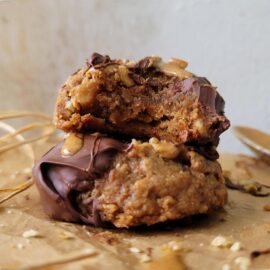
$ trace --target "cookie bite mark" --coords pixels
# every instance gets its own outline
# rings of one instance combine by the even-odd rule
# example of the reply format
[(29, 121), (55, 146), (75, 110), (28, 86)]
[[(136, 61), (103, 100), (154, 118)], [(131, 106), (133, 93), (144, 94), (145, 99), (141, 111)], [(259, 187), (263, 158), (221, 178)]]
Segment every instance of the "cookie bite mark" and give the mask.
[(186, 70), (187, 62), (173, 58), (167, 64), (159, 57), (147, 57), (137, 62), (133, 62), (125, 60), (111, 60), (109, 56), (103, 56), (95, 53), (88, 61), (86, 67), (70, 77), (60, 91), (56, 106), (55, 121), (57, 127), (67, 132), (87, 132), (96, 131), (114, 134), (122, 133), (131, 137), (144, 138), (154, 137), (177, 144), (186, 143), (195, 143), (199, 145), (205, 145), (211, 143), (216, 146), (220, 134), (228, 128), (230, 124), (224, 113), (224, 100), (207, 79), (197, 76)]

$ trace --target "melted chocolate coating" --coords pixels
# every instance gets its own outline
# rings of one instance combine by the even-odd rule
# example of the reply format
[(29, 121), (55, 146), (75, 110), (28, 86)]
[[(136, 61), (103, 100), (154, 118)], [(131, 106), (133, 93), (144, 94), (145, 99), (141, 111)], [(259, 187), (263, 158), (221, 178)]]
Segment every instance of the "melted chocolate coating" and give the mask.
[(192, 77), (182, 81), (182, 92), (187, 93), (191, 92), (198, 96), (199, 101), (206, 107), (209, 109), (210, 113), (216, 113), (220, 115), (224, 115), (224, 109), (225, 101), (205, 77)]
[(128, 144), (106, 137), (95, 135), (85, 135), (82, 148), (75, 154), (64, 158), (61, 154), (61, 150), (63, 142), (59, 143), (46, 153), (35, 165), (33, 169), (33, 174), (35, 181), (40, 193), (41, 199), (45, 212), (51, 217), (58, 220), (77, 222), (83, 222), (97, 226), (106, 226), (99, 214), (97, 202), (93, 200), (88, 201), (84, 208), (88, 210), (86, 215), (78, 208), (77, 197), (81, 192), (91, 191), (94, 187), (95, 180), (101, 178), (103, 174), (109, 170), (113, 159), (116, 154), (123, 151), (128, 148)]

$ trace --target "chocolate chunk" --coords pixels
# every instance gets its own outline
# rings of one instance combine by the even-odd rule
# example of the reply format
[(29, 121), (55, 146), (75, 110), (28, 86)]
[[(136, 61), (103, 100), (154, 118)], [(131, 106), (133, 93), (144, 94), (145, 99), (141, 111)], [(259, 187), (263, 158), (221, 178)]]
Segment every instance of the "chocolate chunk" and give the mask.
[(189, 94), (188, 93), (192, 92), (198, 96), (200, 102), (206, 107), (211, 111), (209, 112), (220, 114), (218, 115), (223, 115), (224, 113), (224, 107), (225, 103), (223, 99), (215, 89), (207, 80), (207, 79), (199, 77), (193, 77), (182, 81), (181, 83), (182, 85), (181, 90), (185, 93)]
[(90, 59), (87, 60), (87, 65), (91, 67), (98, 65), (100, 65), (108, 63), (111, 61), (110, 57), (107, 55), (103, 56), (103, 55), (97, 53), (93, 53), (90, 58)]
[(150, 57), (146, 57), (144, 58), (138, 62), (135, 66), (135, 68), (140, 69), (147, 69), (153, 66), (153, 60), (152, 62)]
[(195, 143), (189, 143), (191, 144), (186, 144), (190, 150), (192, 150), (200, 154), (205, 157), (205, 158), (213, 161), (218, 159), (219, 157), (219, 155), (216, 149), (215, 145), (209, 144), (210, 143), (203, 145), (199, 145)]
[[(102, 219), (99, 214), (98, 207), (98, 203), (94, 200), (85, 201), (83, 206), (78, 206), (78, 195), (83, 192), (90, 191), (94, 188), (95, 181), (103, 176), (103, 174), (109, 170), (113, 159), (116, 154), (128, 148), (128, 145), (119, 141), (102, 136), (94, 135), (85, 135), (83, 147), (74, 155), (65, 157), (61, 155), (62, 142), (54, 147), (41, 158), (35, 165), (33, 171), (34, 178), (40, 193), (42, 203), (46, 213), (51, 217), (55, 219), (76, 222), (83, 222), (97, 226), (104, 226)], [(81, 210), (87, 209), (86, 213)]]

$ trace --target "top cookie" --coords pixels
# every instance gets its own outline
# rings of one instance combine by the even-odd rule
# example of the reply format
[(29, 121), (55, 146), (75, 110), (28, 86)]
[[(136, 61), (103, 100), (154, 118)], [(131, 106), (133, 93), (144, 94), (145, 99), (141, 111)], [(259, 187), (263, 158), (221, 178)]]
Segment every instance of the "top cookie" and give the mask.
[(109, 56), (104, 56), (94, 53), (85, 66), (71, 75), (61, 89), (57, 101), (55, 115), (55, 122), (57, 127), (67, 132), (80, 132), (97, 131), (118, 134), (122, 134), (137, 138), (143, 138), (156, 137), (177, 144), (189, 144), (204, 145), (208, 144), (218, 145), (219, 135), (229, 127), (229, 121), (224, 115), (224, 100), (206, 78), (199, 77), (186, 70), (187, 65), (185, 61), (173, 58), (167, 63), (163, 62), (160, 57), (147, 57), (137, 62), (133, 62), (125, 60), (111, 60)]

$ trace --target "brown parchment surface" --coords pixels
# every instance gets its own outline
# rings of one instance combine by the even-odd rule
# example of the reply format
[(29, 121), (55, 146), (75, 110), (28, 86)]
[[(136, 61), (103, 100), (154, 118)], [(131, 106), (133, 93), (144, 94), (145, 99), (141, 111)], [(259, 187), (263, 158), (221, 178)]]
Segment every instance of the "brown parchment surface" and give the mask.
[[(119, 270), (124, 269), (151, 269), (151, 262), (142, 262), (142, 255), (147, 253), (152, 262), (164, 256), (164, 248), (174, 241), (181, 249), (176, 252), (180, 253), (186, 269), (222, 269), (224, 264), (229, 264), (231, 269), (241, 269), (234, 261), (238, 257), (249, 257), (252, 251), (270, 248), (270, 212), (263, 209), (264, 205), (270, 204), (270, 197), (256, 197), (233, 190), (229, 190), (229, 200), (224, 210), (209, 216), (201, 216), (170, 223), (162, 226), (146, 227), (131, 230), (103, 229), (49, 220), (43, 212), (35, 186), (32, 187), (6, 202), (0, 205), (0, 269), (107, 269)], [(0, 154), (0, 188), (7, 187), (25, 180), (33, 163), (25, 153), (26, 149), (22, 147)], [(251, 178), (265, 184), (270, 185), (270, 167), (262, 162), (249, 157), (224, 154), (220, 159), (223, 169), (230, 170), (235, 178)], [(93, 250), (94, 256), (61, 265), (41, 266), (48, 261), (53, 261), (76, 254), (85, 249)], [(243, 248), (238, 251), (232, 251), (228, 248), (219, 248), (211, 245), (211, 241), (218, 235), (222, 235), (233, 243), (237, 241), (241, 242)], [(252, 260), (249, 269), (270, 269), (270, 253)], [(56, 141), (43, 141), (33, 145), (37, 158), (51, 147)], [(23, 238), (22, 233), (32, 228), (40, 233), (40, 237), (30, 238)], [(162, 269), (185, 269), (168, 260)], [(130, 247), (135, 247), (144, 253), (135, 253), (130, 251)]]

